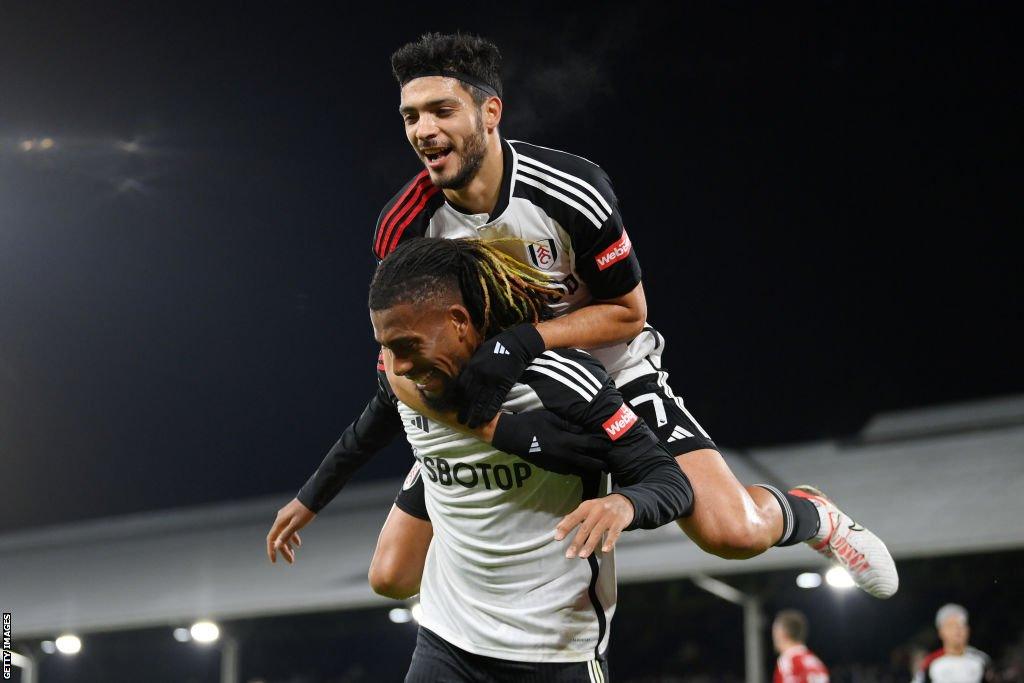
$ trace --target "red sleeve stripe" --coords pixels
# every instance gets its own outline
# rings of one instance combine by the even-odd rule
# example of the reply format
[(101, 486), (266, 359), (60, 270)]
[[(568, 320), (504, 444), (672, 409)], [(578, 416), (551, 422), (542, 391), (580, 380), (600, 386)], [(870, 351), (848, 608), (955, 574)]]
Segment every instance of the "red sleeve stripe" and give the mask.
[(425, 169), (415, 177), (413, 181), (380, 222), (374, 247), (375, 253), (382, 258), (382, 248), (387, 242), (390, 235), (387, 235), (389, 223), (396, 217), (396, 213), (402, 214), (405, 208), (422, 192), (425, 182), (429, 185), (428, 173)]
[(393, 237), (388, 245), (387, 251), (383, 254), (382, 258), (394, 251), (398, 244), (406, 227), (424, 208), (427, 202), (435, 195), (442, 190), (438, 187), (431, 185), (429, 189), (425, 192), (418, 202), (404, 219), (398, 226)]
[(944, 648), (941, 648), (931, 653), (922, 661), (920, 671), (927, 671), (930, 666), (935, 660), (944, 655)]

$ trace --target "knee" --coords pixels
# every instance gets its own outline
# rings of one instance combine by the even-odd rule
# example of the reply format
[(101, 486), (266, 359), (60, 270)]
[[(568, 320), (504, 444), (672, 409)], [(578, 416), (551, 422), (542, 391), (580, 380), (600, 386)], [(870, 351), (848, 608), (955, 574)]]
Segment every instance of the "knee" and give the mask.
[(681, 524), (688, 535), (703, 551), (727, 559), (748, 559), (762, 553), (778, 539), (773, 538), (770, 511), (754, 498), (736, 478), (718, 452), (709, 448), (677, 457), (677, 462), (692, 483), (695, 499), (692, 517)]
[(706, 552), (727, 559), (743, 560), (751, 558), (765, 551), (769, 546), (765, 544), (762, 537), (757, 533), (754, 525), (747, 523), (728, 522), (717, 526), (699, 539), (695, 539), (699, 547)]
[(399, 563), (375, 557), (371, 563), (368, 574), (368, 580), (373, 591), (379, 595), (398, 600), (408, 599), (419, 592), (419, 577), (411, 575), (409, 571), (403, 571)]
[(725, 507), (713, 516), (704, 518), (698, 533), (690, 535), (702, 550), (725, 559), (743, 560), (757, 556), (770, 548), (777, 539), (772, 538), (772, 531), (769, 519), (754, 505), (743, 505), (738, 509), (734, 509), (731, 514), (725, 514)]

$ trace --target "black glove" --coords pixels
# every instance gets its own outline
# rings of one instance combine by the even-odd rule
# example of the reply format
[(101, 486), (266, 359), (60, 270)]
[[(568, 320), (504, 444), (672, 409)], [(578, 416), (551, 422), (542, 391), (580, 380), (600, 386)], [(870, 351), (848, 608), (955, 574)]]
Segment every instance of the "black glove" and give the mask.
[(457, 417), (458, 421), (470, 428), (475, 428), (490, 421), (497, 413), (511, 388), (529, 363), (546, 349), (543, 338), (533, 325), (524, 322), (485, 341), (476, 351), (458, 377), (459, 390), (463, 399)]
[(547, 410), (539, 409), (516, 414), (502, 414), (497, 423), (491, 444), (498, 450), (515, 455), (543, 469), (560, 474), (580, 474), (598, 472), (608, 468), (603, 456), (611, 449), (611, 441), (602, 433), (588, 432)]

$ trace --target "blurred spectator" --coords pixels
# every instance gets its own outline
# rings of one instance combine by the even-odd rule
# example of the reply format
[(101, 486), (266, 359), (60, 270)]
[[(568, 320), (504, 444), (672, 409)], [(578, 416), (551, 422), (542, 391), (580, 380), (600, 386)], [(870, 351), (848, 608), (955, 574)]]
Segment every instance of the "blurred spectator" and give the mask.
[(806, 647), (808, 625), (806, 617), (800, 612), (793, 610), (783, 610), (777, 614), (772, 626), (771, 631), (774, 648), (779, 655), (773, 679), (775, 683), (829, 683), (829, 672), (820, 659)]
[(969, 637), (968, 612), (964, 607), (951, 603), (939, 608), (934, 622), (943, 646), (926, 657), (914, 678), (914, 683), (977, 683), (994, 680), (994, 673), (990, 657), (980, 650), (969, 646)]

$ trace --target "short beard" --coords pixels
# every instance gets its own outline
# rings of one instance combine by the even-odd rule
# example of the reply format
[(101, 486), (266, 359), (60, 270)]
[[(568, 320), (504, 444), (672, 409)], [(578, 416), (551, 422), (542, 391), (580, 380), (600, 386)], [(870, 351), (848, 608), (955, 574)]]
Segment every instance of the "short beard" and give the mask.
[(441, 413), (447, 413), (457, 411), (461, 404), (462, 395), (457, 378), (446, 378), (442, 391), (436, 395), (429, 395), (419, 390), (420, 395), (427, 407), (436, 412)]
[(467, 186), (476, 176), (482, 166), (487, 152), (486, 137), (481, 115), (478, 111), (476, 127), (474, 134), (466, 140), (465, 147), (461, 156), (461, 165), (459, 171), (454, 176), (447, 180), (442, 180), (435, 184), (442, 189), (460, 190)]

